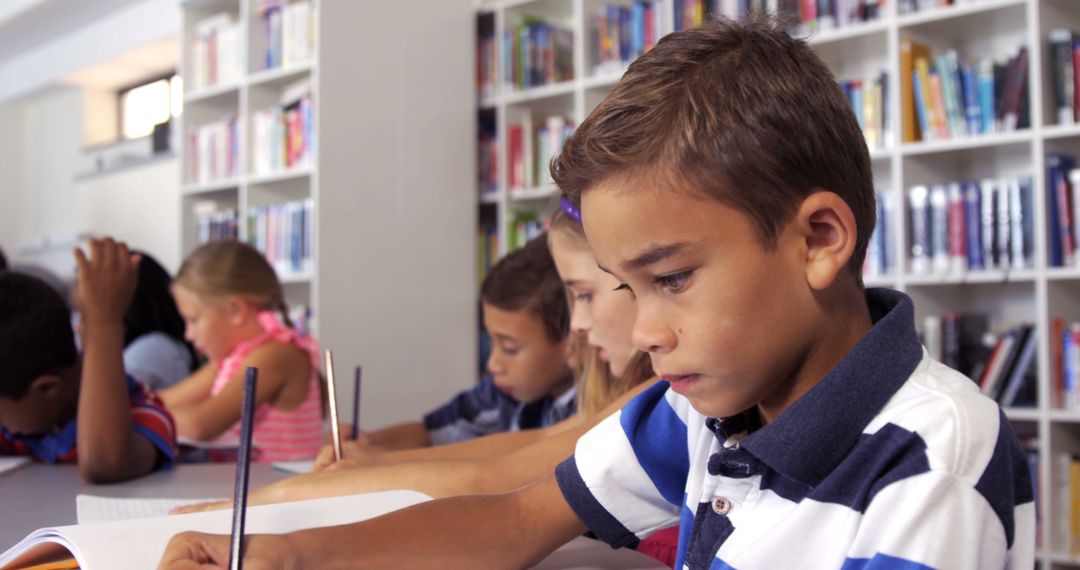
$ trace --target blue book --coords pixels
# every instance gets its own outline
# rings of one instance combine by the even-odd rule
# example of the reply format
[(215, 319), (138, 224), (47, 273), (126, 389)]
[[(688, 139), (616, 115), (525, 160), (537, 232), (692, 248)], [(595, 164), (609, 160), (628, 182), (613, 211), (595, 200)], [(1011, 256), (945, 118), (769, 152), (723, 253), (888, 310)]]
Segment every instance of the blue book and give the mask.
[[(1067, 224), (1063, 225), (1061, 221), (1071, 215), (1068, 209), (1067, 196), (1061, 196), (1058, 190), (1061, 184), (1067, 184), (1067, 175), (1074, 165), (1074, 161), (1069, 157), (1056, 153), (1048, 153), (1047, 158), (1047, 193), (1048, 215), (1047, 224), (1049, 247), (1049, 264), (1053, 267), (1060, 267), (1064, 265), (1064, 258), (1065, 252), (1062, 247), (1062, 241), (1071, 229)], [(1065, 197), (1065, 204), (1060, 200)]]
[(961, 69), (966, 116), (967, 132), (971, 136), (979, 133), (982, 125), (981, 107), (979, 103), (978, 92), (978, 82), (975, 67), (969, 62), (965, 62)]
[(967, 237), (967, 248), (968, 270), (984, 270), (983, 247), (981, 231), (981, 202), (980, 189), (977, 183), (969, 181), (963, 183), (963, 191), (965, 203), (965, 222)]
[(979, 61), (977, 71), (981, 125), (980, 133), (986, 134), (994, 132), (995, 128), (994, 124), (996, 119), (995, 102), (995, 82), (993, 62), (988, 58)]

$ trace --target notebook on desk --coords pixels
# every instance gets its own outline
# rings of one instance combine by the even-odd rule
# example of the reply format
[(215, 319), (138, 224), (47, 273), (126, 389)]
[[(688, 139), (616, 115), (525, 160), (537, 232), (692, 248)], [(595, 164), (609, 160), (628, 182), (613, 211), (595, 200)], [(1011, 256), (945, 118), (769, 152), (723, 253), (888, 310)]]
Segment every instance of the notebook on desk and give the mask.
[[(156, 568), (169, 540), (177, 533), (190, 530), (228, 535), (230, 528), (231, 512), (227, 510), (159, 517), (106, 521), (36, 530), (0, 556), (0, 570), (13, 570), (74, 558), (81, 570), (109, 570)], [(428, 496), (412, 491), (391, 491), (378, 493), (283, 503), (250, 507), (247, 513), (247, 530), (252, 533), (281, 533), (310, 528), (353, 523), (429, 500)]]

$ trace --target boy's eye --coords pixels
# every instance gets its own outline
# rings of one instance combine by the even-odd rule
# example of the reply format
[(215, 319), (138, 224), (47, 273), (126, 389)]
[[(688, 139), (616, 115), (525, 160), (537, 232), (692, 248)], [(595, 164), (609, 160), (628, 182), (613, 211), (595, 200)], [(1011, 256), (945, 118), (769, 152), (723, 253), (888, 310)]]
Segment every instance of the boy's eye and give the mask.
[(621, 283), (613, 290), (618, 291), (626, 291), (633, 297), (635, 297), (635, 294), (628, 284), (625, 283)]
[(664, 291), (670, 293), (678, 293), (683, 289), (692, 273), (692, 271), (683, 271), (674, 274), (656, 277), (654, 282)]
[(592, 293), (582, 292), (583, 293), (578, 293), (574, 295), (575, 301), (588, 303), (592, 300)]

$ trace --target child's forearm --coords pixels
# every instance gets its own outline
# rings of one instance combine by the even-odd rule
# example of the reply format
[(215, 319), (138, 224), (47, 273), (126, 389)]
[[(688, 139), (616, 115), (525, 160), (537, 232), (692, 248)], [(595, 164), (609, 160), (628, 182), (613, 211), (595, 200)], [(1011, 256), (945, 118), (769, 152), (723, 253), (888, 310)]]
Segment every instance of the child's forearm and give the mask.
[(532, 566), (557, 547), (586, 530), (562, 497), (552, 476), (521, 492), (509, 494), (457, 497), (430, 502), (357, 524), (304, 531), (287, 535), (297, 546), (303, 557), (301, 567), (326, 568), (385, 568), (400, 567), (421, 568), (519, 568)]
[(409, 422), (388, 427), (368, 434), (370, 444), (390, 450), (398, 450), (430, 447), (431, 443), (430, 437), (423, 422)]
[[(465, 441), (437, 446), (388, 452), (374, 457), (373, 463), (380, 465), (422, 461), (449, 461), (473, 459), (483, 459), (496, 457), (535, 443), (560, 430), (553, 427), (492, 434)], [(572, 418), (565, 422), (577, 422)]]
[(78, 451), (80, 471), (85, 479), (92, 482), (114, 482), (145, 474), (153, 468), (156, 456), (151, 444), (133, 431), (129, 396), (122, 358), (123, 328), (121, 321), (87, 323), (85, 330), (85, 348), (77, 417)]

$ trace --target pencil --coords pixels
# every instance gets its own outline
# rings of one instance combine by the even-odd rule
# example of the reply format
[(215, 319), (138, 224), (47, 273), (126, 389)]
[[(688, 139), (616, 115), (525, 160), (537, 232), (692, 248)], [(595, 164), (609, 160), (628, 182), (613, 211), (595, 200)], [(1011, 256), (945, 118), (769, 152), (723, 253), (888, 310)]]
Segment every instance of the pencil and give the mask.
[(242, 570), (243, 542), (251, 454), (255, 396), (258, 372), (257, 368), (247, 367), (245, 377), (244, 393), (242, 405), (241, 428), (234, 492), (232, 530), (230, 548), (230, 559), (229, 566), (230, 570)]
[(325, 370), (327, 378), (331, 430), (335, 461), (340, 461), (342, 458), (342, 450), (340, 432), (339, 417), (337, 405), (337, 393), (334, 373), (332, 352), (329, 349), (325, 351)]
[(354, 400), (352, 424), (352, 438), (354, 441), (358, 438), (359, 432), (360, 405), (361, 401), (361, 391), (362, 367), (358, 365), (355, 369), (354, 388)]

